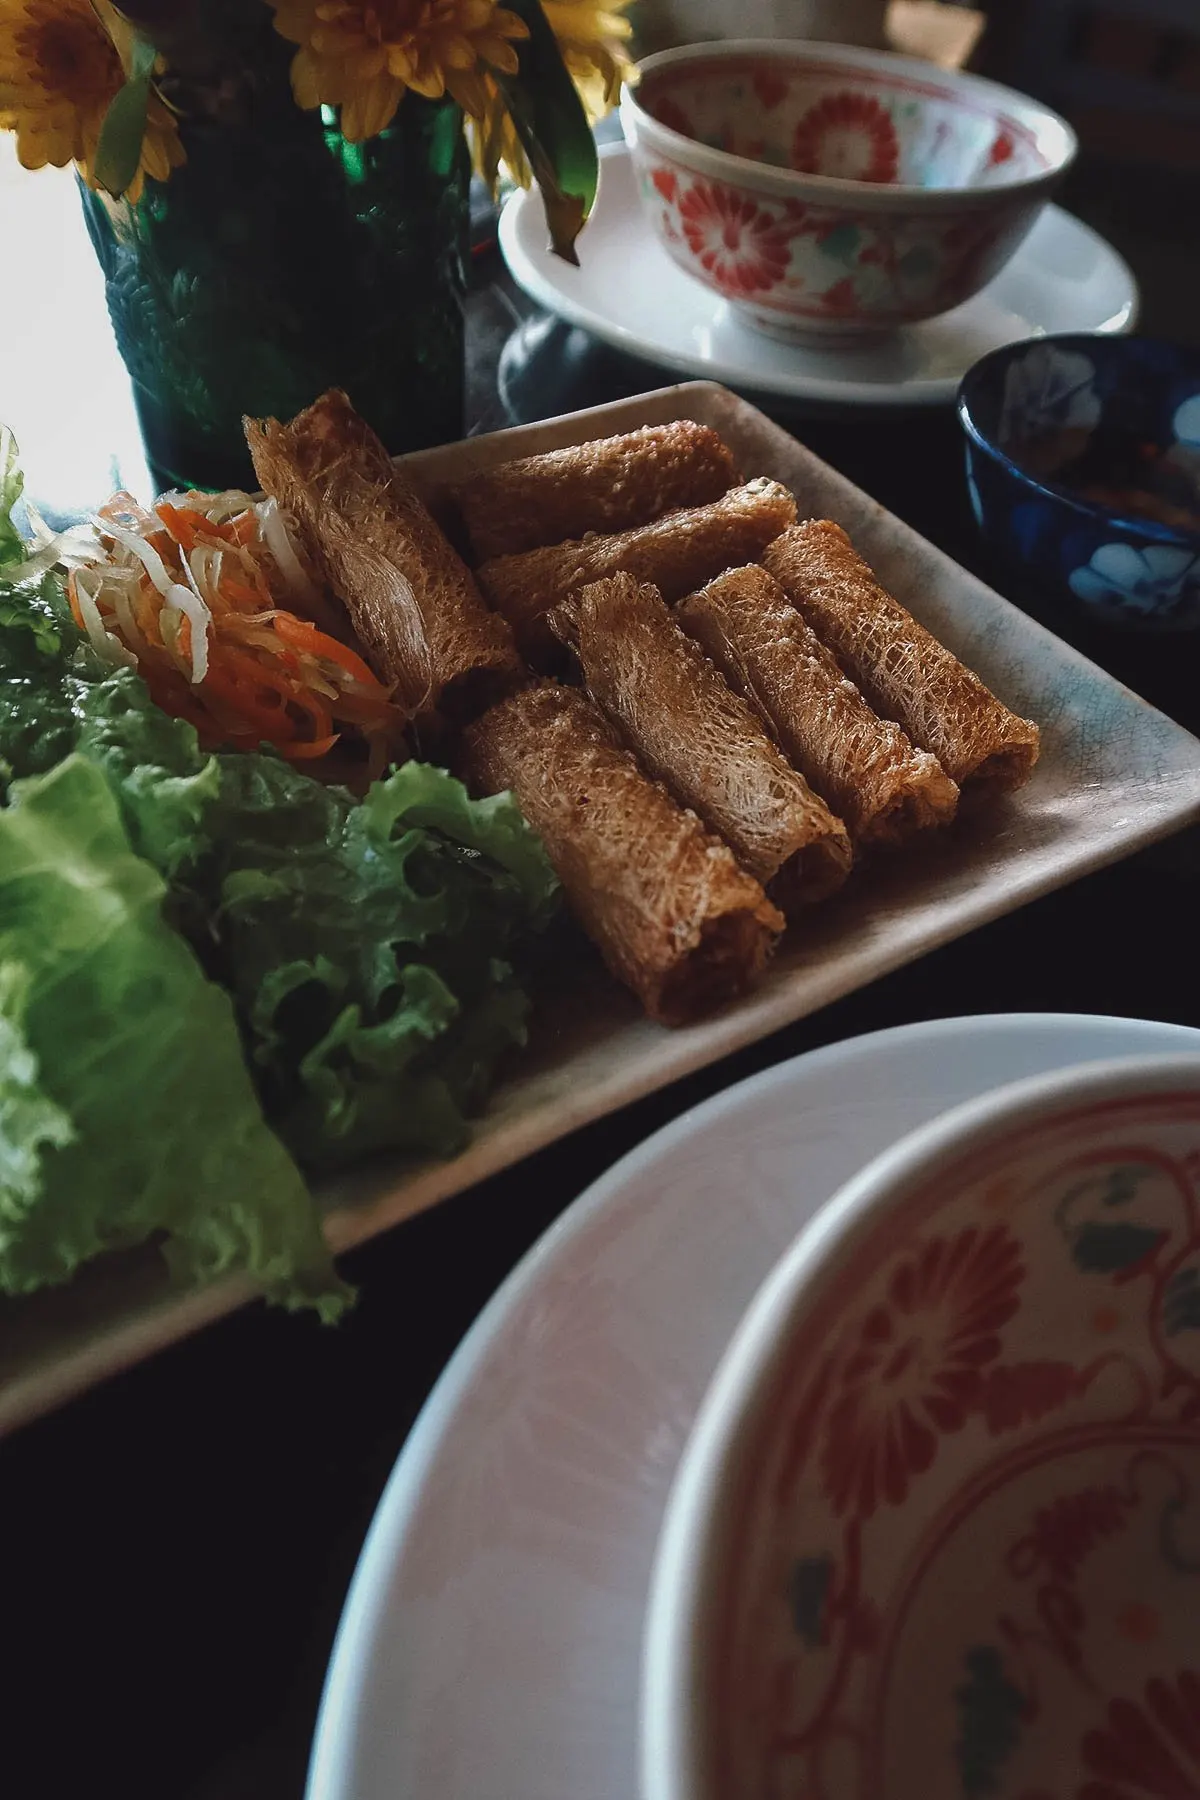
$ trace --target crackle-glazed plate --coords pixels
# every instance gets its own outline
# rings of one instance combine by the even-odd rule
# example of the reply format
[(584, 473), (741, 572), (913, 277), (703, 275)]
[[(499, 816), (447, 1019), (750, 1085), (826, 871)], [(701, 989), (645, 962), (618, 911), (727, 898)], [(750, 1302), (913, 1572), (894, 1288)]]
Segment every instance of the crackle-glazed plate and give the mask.
[(332, 1657), (311, 1761), (307, 1800), (634, 1800), (638, 1792), (638, 1720), (645, 1607), (668, 1494), (703, 1395), (744, 1312), (779, 1257), (821, 1206), (869, 1160), (947, 1109), (1028, 1075), (1123, 1056), (1196, 1052), (1200, 1031), (1139, 1021), (1058, 1015), (1010, 1015), (938, 1021), (881, 1032), (808, 1053), (715, 1096), (640, 1145), (591, 1188), (538, 1243), (487, 1306), (443, 1374), (399, 1457), (359, 1560)]
[[(461, 1157), (415, 1170), (371, 1171), (328, 1189), (328, 1235), (334, 1250), (345, 1250), (585, 1124), (789, 1024), (973, 928), (1171, 833), (1200, 817), (1200, 742), (980, 582), (736, 395), (709, 383), (691, 383), (419, 454), (409, 463), (433, 487), (508, 458), (682, 417), (710, 424), (727, 440), (745, 473), (772, 475), (796, 492), (802, 514), (826, 515), (841, 523), (888, 587), (1011, 706), (1042, 725), (1042, 757), (1030, 786), (1001, 806), (866, 878), (790, 937), (758, 990), (710, 1018), (675, 1032), (651, 1023), (615, 984), (587, 969), (541, 1010), (529, 1051), (513, 1062)], [(249, 1286), (232, 1280), (183, 1298), (169, 1290), (156, 1258), (131, 1258), (117, 1270), (96, 1268), (67, 1288), (0, 1308), (0, 1433), (250, 1298)]]

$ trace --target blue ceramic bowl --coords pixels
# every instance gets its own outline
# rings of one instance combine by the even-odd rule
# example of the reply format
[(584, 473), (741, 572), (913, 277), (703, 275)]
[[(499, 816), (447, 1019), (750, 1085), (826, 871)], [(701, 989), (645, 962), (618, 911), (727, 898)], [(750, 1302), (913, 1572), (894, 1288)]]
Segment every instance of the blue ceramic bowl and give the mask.
[(1148, 338), (1067, 334), (1013, 343), (987, 355), (968, 372), (959, 389), (958, 414), (966, 439), (966, 471), (972, 506), (984, 538), (1044, 595), (1073, 603), (1096, 621), (1145, 629), (1183, 629), (1200, 627), (1200, 351)]

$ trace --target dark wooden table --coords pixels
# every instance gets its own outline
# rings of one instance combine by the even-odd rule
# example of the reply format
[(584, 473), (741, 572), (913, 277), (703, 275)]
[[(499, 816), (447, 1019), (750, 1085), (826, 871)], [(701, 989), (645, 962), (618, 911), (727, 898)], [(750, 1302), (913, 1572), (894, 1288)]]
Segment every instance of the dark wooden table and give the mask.
[[(433, 1382), (478, 1309), (545, 1227), (611, 1162), (687, 1106), (783, 1058), (853, 1034), (933, 1016), (1030, 1009), (1108, 1012), (1200, 1024), (1194, 960), (1200, 871), (1194, 843), (1182, 838), (1038, 903), (692, 1078), (575, 1135), (348, 1257), (346, 1273), (362, 1290), (358, 1309), (336, 1330), (253, 1307), (37, 1423), (0, 1447), (0, 1514), (5, 1552), (2, 1628), (10, 1663), (3, 1701), (5, 1791), (33, 1800), (109, 1790), (133, 1800), (298, 1800), (327, 1656), (359, 1547), (387, 1474)], [(527, 308), (488, 251), (477, 259), (470, 311), (471, 420), (481, 431), (663, 384), (655, 370), (628, 362)], [(1020, 600), (1003, 572), (982, 565), (965, 499), (957, 427), (947, 411), (881, 421), (780, 419), (894, 511)], [(1139, 258), (1140, 209), (1132, 186), (1124, 215), (1115, 178), (1084, 170), (1066, 201), (1116, 237), (1133, 262), (1172, 271), (1147, 297), (1147, 323), (1178, 310), (1175, 249), (1165, 218)], [(1186, 724), (1200, 725), (1197, 648), (1106, 639), (1083, 647)]]

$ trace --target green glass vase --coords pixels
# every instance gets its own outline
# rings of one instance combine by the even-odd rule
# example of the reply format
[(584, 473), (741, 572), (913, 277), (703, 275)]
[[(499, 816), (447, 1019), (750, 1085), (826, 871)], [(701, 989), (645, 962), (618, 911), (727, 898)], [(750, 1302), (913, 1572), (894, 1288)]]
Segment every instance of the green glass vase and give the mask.
[(180, 116), (187, 161), (164, 184), (150, 179), (134, 204), (82, 189), (86, 221), (102, 267), (116, 340), (131, 379), (152, 474), (159, 486), (218, 488), (254, 485), (241, 427), (242, 415), (290, 417), (331, 386), (342, 387), (395, 454), (462, 436), (464, 382), (463, 303), (469, 217), (469, 160), (458, 106), (407, 95), (389, 129), (363, 145), (344, 140), (332, 111), (304, 112), (294, 104), (287, 81), (286, 60), (275, 55), (271, 80), (257, 82), (251, 103), (212, 118)]

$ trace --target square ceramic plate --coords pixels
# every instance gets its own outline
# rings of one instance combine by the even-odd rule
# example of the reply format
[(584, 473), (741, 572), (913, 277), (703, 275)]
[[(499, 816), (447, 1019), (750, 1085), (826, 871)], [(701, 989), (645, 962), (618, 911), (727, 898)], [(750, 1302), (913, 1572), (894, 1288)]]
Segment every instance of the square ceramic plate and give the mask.
[[(1200, 818), (1200, 743), (955, 564), (743, 401), (717, 385), (694, 383), (420, 454), (410, 460), (421, 478), (437, 485), (503, 460), (679, 417), (711, 424), (727, 440), (746, 475), (772, 475), (795, 491), (802, 514), (829, 516), (842, 524), (887, 586), (1009, 704), (1042, 724), (1042, 757), (1031, 785), (997, 811), (879, 872), (791, 937), (758, 991), (702, 1023), (674, 1032), (649, 1023), (624, 993), (588, 968), (554, 1015), (540, 1017), (534, 1043), (493, 1097), (468, 1150), (453, 1161), (405, 1171), (364, 1174), (329, 1191), (328, 1236), (343, 1251), (529, 1154), (560, 1136), (802, 1017), (953, 938)], [(0, 1432), (243, 1303), (252, 1290), (234, 1280), (185, 1298), (170, 1293), (154, 1257), (90, 1271), (65, 1289), (0, 1307)]]

